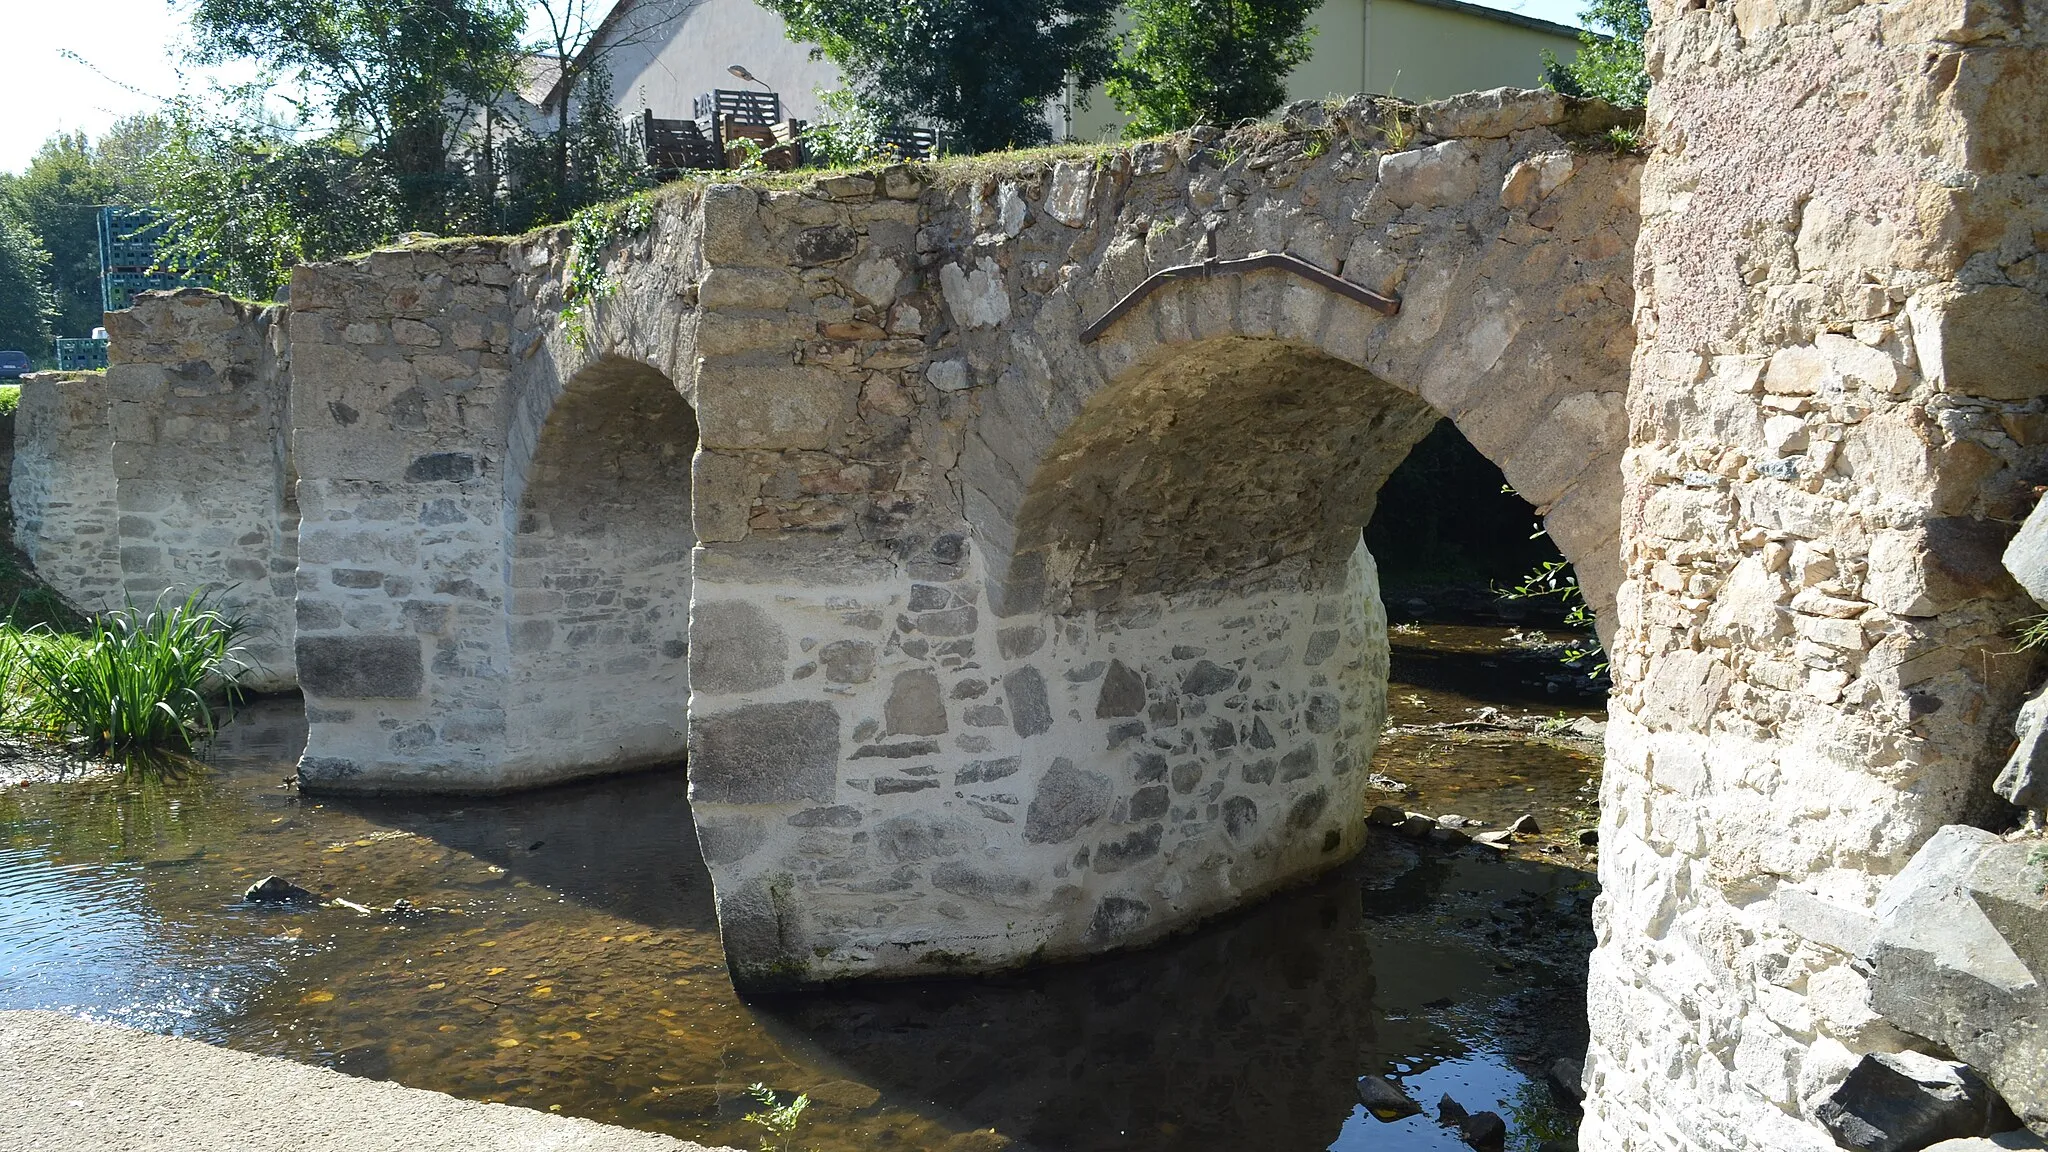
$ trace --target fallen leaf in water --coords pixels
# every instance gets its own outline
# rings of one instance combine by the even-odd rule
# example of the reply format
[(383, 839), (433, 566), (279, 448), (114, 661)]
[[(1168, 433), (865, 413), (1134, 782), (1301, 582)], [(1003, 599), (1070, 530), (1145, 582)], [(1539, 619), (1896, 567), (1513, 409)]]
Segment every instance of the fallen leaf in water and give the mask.
[(485, 975), (490, 976), (495, 976), (506, 972), (508, 968), (501, 966), (488, 968)]
[(308, 992), (300, 998), (300, 1004), (313, 1004), (329, 1002), (335, 999), (335, 995), (332, 991), (321, 989)]
[(530, 995), (534, 997), (544, 998), (552, 995), (552, 987), (544, 985), (532, 989)]
[(446, 982), (435, 982), (427, 985), (426, 989), (430, 991), (440, 990), (446, 988)]
[(502, 1037), (493, 1042), (497, 1047), (507, 1049), (519, 1046), (522, 1042), (518, 1039), (513, 1037)]

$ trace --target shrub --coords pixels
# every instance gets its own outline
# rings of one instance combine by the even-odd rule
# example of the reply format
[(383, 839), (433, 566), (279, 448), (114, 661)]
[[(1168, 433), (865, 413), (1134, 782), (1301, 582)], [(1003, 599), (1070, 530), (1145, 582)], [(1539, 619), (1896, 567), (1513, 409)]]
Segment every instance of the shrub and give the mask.
[(210, 606), (203, 595), (198, 592), (167, 608), (161, 599), (146, 611), (131, 604), (91, 619), (80, 634), (61, 633), (42, 623), (21, 631), (10, 622), (0, 632), (0, 681), (7, 695), (6, 723), (17, 732), (66, 744), (78, 754), (128, 762), (151, 753), (184, 753), (217, 729), (216, 700), (230, 710), (240, 701), (239, 680), (244, 671), (237, 642), (245, 627)]

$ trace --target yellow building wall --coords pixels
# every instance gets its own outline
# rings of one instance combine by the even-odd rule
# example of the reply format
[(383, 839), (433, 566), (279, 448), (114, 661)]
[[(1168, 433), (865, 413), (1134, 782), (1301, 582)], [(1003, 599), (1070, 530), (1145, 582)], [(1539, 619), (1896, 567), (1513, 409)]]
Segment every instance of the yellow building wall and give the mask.
[[(1575, 59), (1578, 47), (1576, 37), (1408, 0), (1325, 0), (1310, 21), (1317, 30), (1312, 55), (1288, 79), (1288, 101), (1372, 93), (1421, 102), (1496, 87), (1537, 87), (1542, 80), (1542, 51), (1548, 49), (1562, 61)], [(1087, 109), (1073, 108), (1071, 137), (1080, 140), (1115, 139), (1126, 121), (1099, 87), (1091, 93)], [(1066, 134), (1064, 109), (1053, 109), (1055, 135)]]

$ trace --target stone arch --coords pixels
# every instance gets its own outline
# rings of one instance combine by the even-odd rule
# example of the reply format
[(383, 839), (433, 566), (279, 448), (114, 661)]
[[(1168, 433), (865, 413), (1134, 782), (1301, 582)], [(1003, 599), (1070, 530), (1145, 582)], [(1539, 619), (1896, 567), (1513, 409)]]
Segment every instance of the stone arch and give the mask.
[(592, 358), (567, 378), (542, 415), (536, 413), (529, 445), (515, 444), (506, 484), (507, 759), (521, 774), (545, 777), (621, 770), (683, 759), (688, 693), (688, 626), (692, 563), (691, 466), (699, 434), (694, 410), (667, 375), (639, 360), (606, 354)]
[[(1073, 413), (1022, 472), (1010, 501), (985, 500), (977, 531), (990, 552), (992, 598), (1002, 614), (1100, 608), (1132, 595), (1271, 581), (1324, 582), (1347, 563), (1382, 483), (1439, 416), (1447, 416), (1533, 506), (1581, 579), (1604, 636), (1610, 633), (1619, 578), (1620, 462), (1626, 439), (1623, 379), (1593, 379), (1560, 366), (1579, 354), (1569, 345), (1605, 335), (1576, 336), (1568, 325), (1522, 323), (1481, 294), (1459, 294), (1456, 272), (1429, 284), (1393, 319), (1279, 270), (1169, 282), (1111, 328), (1089, 351), (1093, 372), (1055, 381), (1047, 410)], [(982, 429), (969, 448), (1014, 438)], [(1236, 518), (1227, 533), (1212, 532), (1220, 518)], [(1157, 530), (1170, 519), (1179, 529), (1170, 536)]]

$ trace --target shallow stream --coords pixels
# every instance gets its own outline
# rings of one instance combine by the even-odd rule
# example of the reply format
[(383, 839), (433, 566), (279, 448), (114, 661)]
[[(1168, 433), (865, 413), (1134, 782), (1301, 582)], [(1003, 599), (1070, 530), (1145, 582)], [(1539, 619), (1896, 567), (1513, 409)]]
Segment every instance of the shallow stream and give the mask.
[[(1463, 1149), (1455, 1135), (1423, 1115), (1383, 1124), (1358, 1105), (1357, 1076), (1390, 1074), (1432, 1110), (1440, 1094), (1507, 1117), (1514, 1149), (1571, 1131), (1535, 1070), (1583, 1049), (1590, 864), (1569, 830), (1587, 823), (1598, 758), (1582, 750), (1483, 731), (1404, 729), (1385, 743), (1374, 769), (1409, 787), (1386, 802), (1502, 824), (1527, 811), (1546, 834), (1508, 854), (1376, 838), (1358, 859), (1317, 882), (1143, 952), (995, 978), (885, 984), (742, 1002), (728, 982), (679, 768), (493, 799), (351, 801), (301, 796), (286, 783), (303, 737), (296, 699), (249, 708), (211, 749), (211, 769), (180, 780), (111, 777), (0, 792), (0, 1008), (53, 1008), (444, 1091), (752, 1148), (745, 1086), (757, 1082), (814, 1097), (796, 1145), (821, 1149)], [(1393, 722), (1412, 726), (1461, 721), (1482, 706), (1567, 719), (1593, 713), (1508, 689), (1475, 699), (1470, 685), (1506, 683), (1504, 628), (1431, 626), (1396, 636)], [(242, 889), (272, 872), (355, 905), (279, 909), (242, 902)]]

